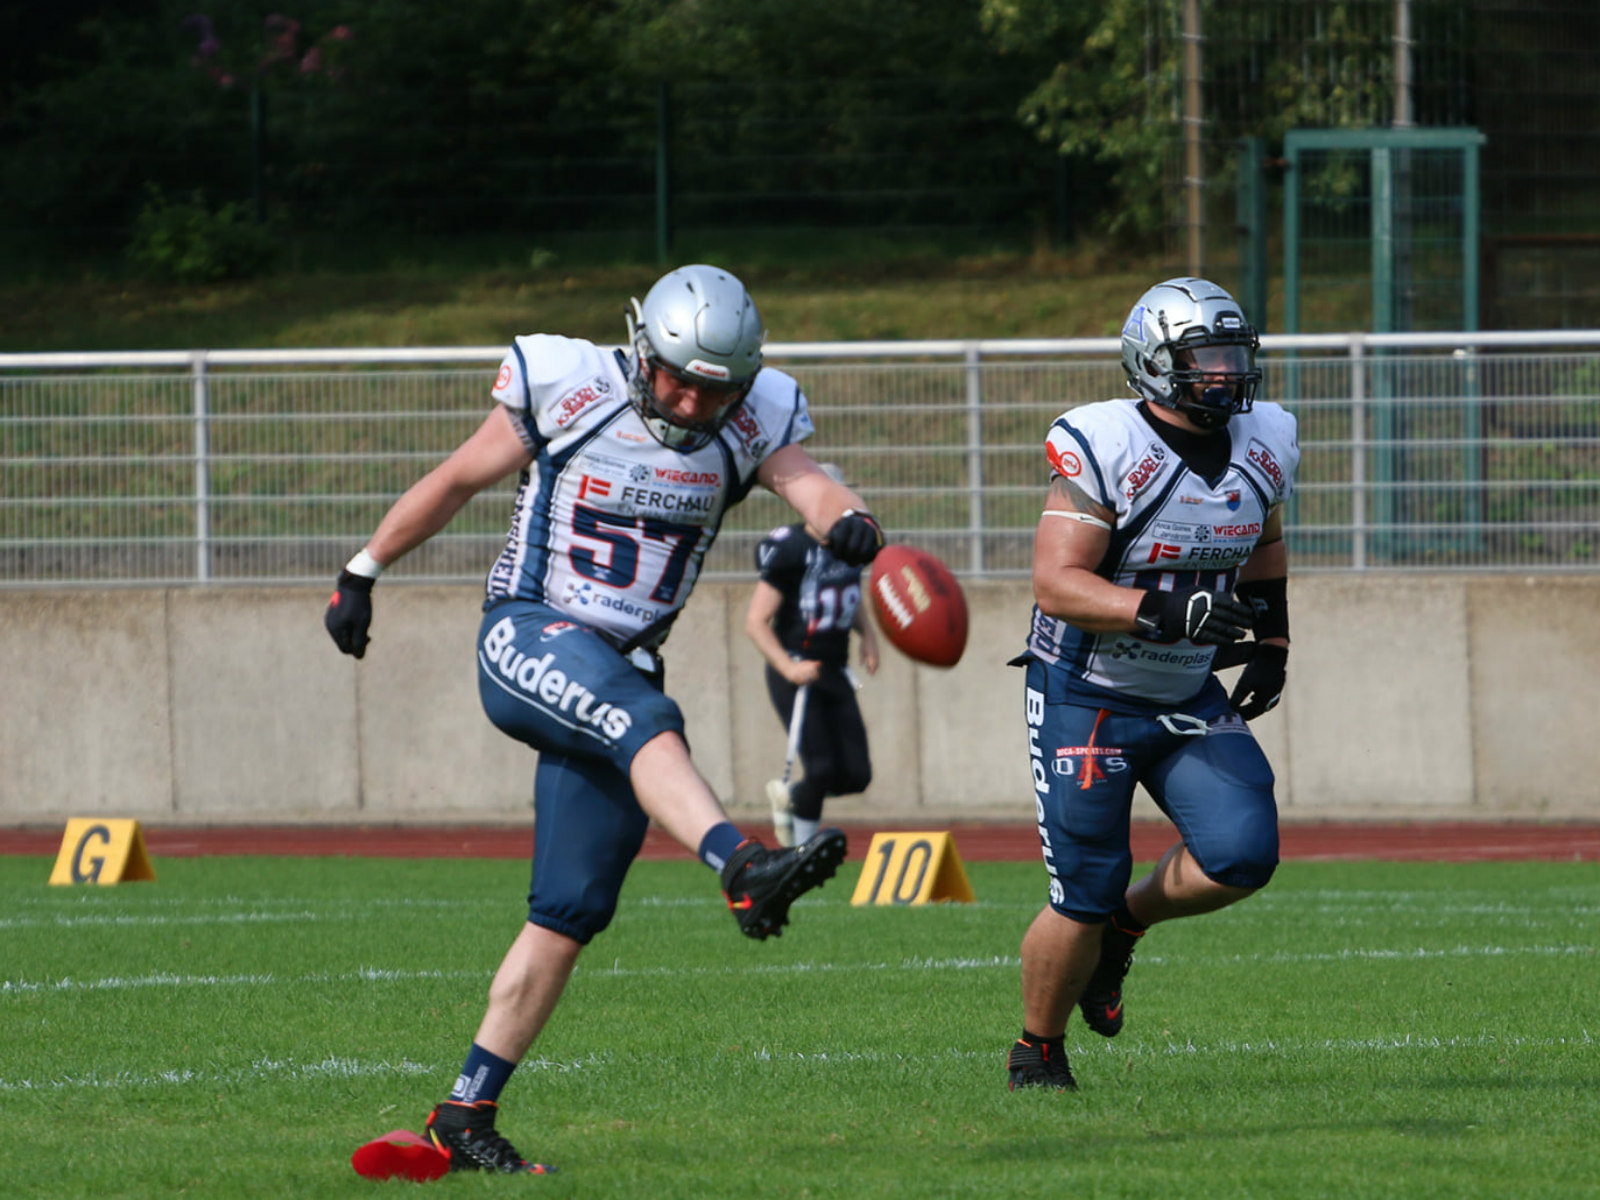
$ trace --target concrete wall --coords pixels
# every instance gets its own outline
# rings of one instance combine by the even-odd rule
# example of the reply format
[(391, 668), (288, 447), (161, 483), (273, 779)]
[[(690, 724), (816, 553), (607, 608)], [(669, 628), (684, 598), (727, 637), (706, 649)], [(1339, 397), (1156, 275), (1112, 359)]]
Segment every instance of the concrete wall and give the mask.
[[(535, 755), (492, 729), (478, 706), (473, 646), (479, 616), (477, 588), (380, 584), (372, 648), (361, 663), (337, 654), (320, 626), (326, 589), (195, 588), (0, 592), (0, 824), (56, 823), (71, 815), (123, 815), (172, 822), (527, 820)], [(1285, 703), (1253, 725), (1278, 773), (1280, 805), (1288, 818), (1484, 816), (1600, 817), (1600, 739), (1592, 728), (1600, 697), (1600, 577), (1306, 576), (1291, 580), (1294, 648)], [(1024, 818), (1032, 812), (1018, 672), (1003, 665), (1019, 649), (1032, 599), (1026, 581), (969, 585), (973, 634), (964, 662), (947, 672), (915, 666), (893, 652), (860, 693), (875, 756), (875, 783), (864, 797), (829, 803), (828, 816), (927, 821)], [(698, 764), (735, 814), (764, 815), (763, 782), (782, 771), (785, 736), (766, 698), (758, 654), (741, 632), (749, 586), (703, 584), (667, 646), (669, 689), (683, 707)]]

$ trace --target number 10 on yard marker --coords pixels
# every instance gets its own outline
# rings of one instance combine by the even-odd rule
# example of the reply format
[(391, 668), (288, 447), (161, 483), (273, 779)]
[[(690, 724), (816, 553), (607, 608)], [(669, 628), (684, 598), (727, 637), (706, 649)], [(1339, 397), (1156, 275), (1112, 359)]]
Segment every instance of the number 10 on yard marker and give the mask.
[(933, 901), (973, 902), (975, 897), (951, 834), (947, 832), (881, 832), (874, 835), (851, 901), (852, 905), (918, 905)]

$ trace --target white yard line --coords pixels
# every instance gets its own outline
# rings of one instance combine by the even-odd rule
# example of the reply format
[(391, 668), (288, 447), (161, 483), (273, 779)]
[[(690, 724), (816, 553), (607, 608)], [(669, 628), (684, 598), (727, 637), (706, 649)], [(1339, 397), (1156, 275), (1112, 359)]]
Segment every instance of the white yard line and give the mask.
[[(0, 997), (43, 993), (155, 988), (174, 989), (325, 985), (332, 983), (387, 983), (429, 979), (482, 979), (490, 976), (490, 969), (447, 971), (362, 967), (345, 973), (189, 975), (159, 972), (138, 976), (113, 976), (90, 979), (0, 979)], [(904, 971), (934, 972), (995, 969), (1016, 970), (1021, 963), (1014, 954), (972, 957), (932, 958), (911, 957), (897, 962), (808, 962), (767, 965), (625, 967), (617, 958), (608, 967), (579, 963), (574, 979), (730, 977)], [(1145, 953), (1137, 960), (1140, 967), (1165, 966), (1187, 968), (1244, 965), (1286, 965), (1341, 962), (1532, 957), (1593, 957), (1598, 953), (1594, 945), (1555, 945), (1511, 946), (1488, 945), (1435, 948), (1378, 949), (1356, 948), (1332, 952), (1282, 953), (1259, 956), (1166, 956)]]
[[(1581, 1029), (1568, 1036), (1534, 1037), (1485, 1034), (1442, 1036), (1404, 1033), (1370, 1038), (1287, 1039), (1267, 1038), (1256, 1041), (1182, 1042), (1095, 1041), (1068, 1046), (1069, 1054), (1083, 1058), (1097, 1055), (1127, 1059), (1187, 1056), (1242, 1057), (1291, 1057), (1484, 1049), (1537, 1050), (1571, 1046), (1593, 1049), (1598, 1041), (1589, 1029)], [(219, 1070), (197, 1070), (185, 1067), (152, 1072), (86, 1072), (40, 1079), (0, 1079), (0, 1094), (61, 1092), (162, 1087), (213, 1087), (223, 1083), (238, 1085), (264, 1081), (315, 1081), (394, 1076), (447, 1076), (457, 1062), (419, 1063), (408, 1059), (368, 1061), (341, 1057), (330, 1057), (311, 1062), (260, 1058), (243, 1067)], [(995, 1049), (951, 1049), (919, 1053), (837, 1050), (774, 1053), (763, 1047), (748, 1051), (751, 1060), (799, 1063), (815, 1067), (846, 1066), (863, 1063), (928, 1064), (954, 1060), (987, 1062), (996, 1058)], [(601, 1052), (563, 1063), (542, 1058), (525, 1060), (518, 1070), (551, 1072), (604, 1071), (612, 1057)], [(662, 1064), (683, 1061), (703, 1061), (700, 1055), (653, 1054), (649, 1059)], [(631, 1058), (630, 1070), (637, 1066), (638, 1058)]]

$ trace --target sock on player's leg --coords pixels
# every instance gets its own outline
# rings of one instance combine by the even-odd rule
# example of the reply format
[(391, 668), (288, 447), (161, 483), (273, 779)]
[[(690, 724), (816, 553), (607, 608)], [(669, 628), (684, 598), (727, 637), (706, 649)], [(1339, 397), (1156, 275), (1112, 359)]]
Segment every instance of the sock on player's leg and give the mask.
[(731, 822), (724, 821), (713, 826), (704, 836), (698, 848), (698, 856), (707, 865), (720, 873), (729, 858), (745, 838)]
[(496, 1101), (517, 1065), (486, 1050), (474, 1042), (448, 1099), (470, 1104), (481, 1100)]
[(1111, 923), (1124, 932), (1136, 936), (1142, 935), (1148, 928), (1134, 919), (1129, 908), (1124, 902), (1111, 916)]

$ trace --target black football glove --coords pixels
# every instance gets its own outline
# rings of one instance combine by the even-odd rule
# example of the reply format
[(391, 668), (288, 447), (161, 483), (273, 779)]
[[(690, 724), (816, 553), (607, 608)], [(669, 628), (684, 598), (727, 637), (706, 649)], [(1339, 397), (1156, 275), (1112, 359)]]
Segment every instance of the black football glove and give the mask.
[(362, 658), (369, 643), (368, 632), (372, 616), (371, 593), (375, 579), (342, 570), (337, 579), (336, 589), (325, 610), (324, 623), (335, 644), (343, 653)]
[(827, 534), (827, 548), (833, 557), (846, 565), (857, 566), (871, 562), (884, 544), (881, 527), (870, 513), (849, 508), (836, 521)]
[(1136, 619), (1138, 626), (1146, 635), (1166, 641), (1188, 640), (1198, 644), (1224, 645), (1235, 641), (1248, 631), (1254, 619), (1254, 608), (1229, 593), (1213, 593), (1198, 585), (1168, 592), (1152, 589), (1145, 592)]
[(1276, 644), (1256, 644), (1254, 652), (1244, 669), (1229, 699), (1229, 703), (1245, 721), (1251, 721), (1274, 708), (1281, 698), (1286, 680), (1287, 648)]
[(1259, 645), (1257, 641), (1241, 640), (1217, 648), (1212, 659), (1211, 670), (1217, 672), (1241, 666), (1249, 662), (1254, 656)]

